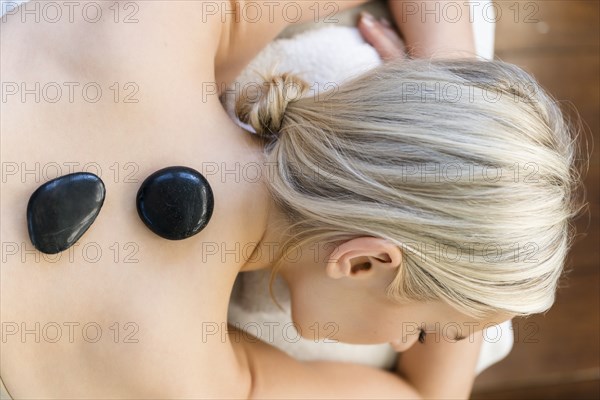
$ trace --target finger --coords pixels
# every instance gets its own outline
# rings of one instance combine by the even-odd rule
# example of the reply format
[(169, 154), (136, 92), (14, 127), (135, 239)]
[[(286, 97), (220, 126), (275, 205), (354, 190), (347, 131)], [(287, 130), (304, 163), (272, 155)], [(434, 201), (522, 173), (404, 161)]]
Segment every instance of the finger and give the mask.
[(402, 42), (392, 29), (384, 27), (381, 23), (377, 21), (369, 14), (363, 13), (361, 16), (358, 27), (361, 33), (367, 42), (374, 47), (384, 61), (387, 61), (404, 57), (403, 47)]

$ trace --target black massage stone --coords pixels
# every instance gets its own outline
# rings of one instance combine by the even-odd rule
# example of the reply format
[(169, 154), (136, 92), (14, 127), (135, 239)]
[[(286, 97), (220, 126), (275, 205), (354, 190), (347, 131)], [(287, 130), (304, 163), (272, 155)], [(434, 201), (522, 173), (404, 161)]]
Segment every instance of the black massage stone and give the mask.
[(161, 237), (172, 240), (180, 240), (188, 238), (200, 232), (208, 223), (212, 215), (214, 204), (213, 192), (207, 180), (197, 171), (191, 168), (180, 166), (174, 166), (159, 170), (150, 175), (142, 184), (137, 194), (136, 204), (139, 216), (149, 229)]
[(69, 248), (84, 234), (96, 218), (103, 204), (105, 197), (105, 185), (99, 177), (90, 173), (73, 173), (54, 179), (43, 184), (31, 195), (27, 207), (27, 221), (30, 240), (36, 249), (47, 254), (56, 254)]

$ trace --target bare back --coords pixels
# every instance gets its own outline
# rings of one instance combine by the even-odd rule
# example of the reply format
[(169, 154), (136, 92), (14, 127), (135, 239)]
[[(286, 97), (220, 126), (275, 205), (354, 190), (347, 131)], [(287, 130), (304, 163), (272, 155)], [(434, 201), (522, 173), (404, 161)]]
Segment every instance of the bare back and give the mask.
[[(135, 24), (122, 21), (133, 9), (120, 8), (119, 22), (115, 22), (115, 2), (97, 2), (104, 17), (92, 24), (75, 11), (73, 23), (23, 23), (14, 15), (1, 25), (3, 95), (17, 87), (19, 92), (2, 100), (2, 147), (1, 236), (2, 243), (1, 296), (2, 347), (0, 363), (2, 377), (13, 397), (120, 398), (126, 396), (247, 396), (249, 377), (234, 367), (240, 362), (226, 335), (205, 335), (225, 327), (228, 295), (245, 258), (230, 254), (224, 257), (223, 246), (241, 244), (250, 255), (252, 243), (260, 241), (266, 214), (263, 183), (242, 176), (243, 165), (260, 160), (260, 148), (254, 139), (236, 127), (223, 111), (211, 84), (221, 26), (202, 22), (201, 2), (144, 2), (136, 3)], [(39, 185), (59, 175), (82, 171), (97, 173), (106, 185), (106, 200), (95, 222), (74, 247), (52, 257), (35, 251), (27, 234), (26, 207), (30, 195)], [(181, 242), (162, 239), (146, 228), (136, 213), (135, 196), (142, 181), (152, 172), (171, 165), (185, 165), (204, 173), (214, 191), (215, 207), (210, 223), (202, 232)], [(223, 381), (238, 382), (223, 392)]]

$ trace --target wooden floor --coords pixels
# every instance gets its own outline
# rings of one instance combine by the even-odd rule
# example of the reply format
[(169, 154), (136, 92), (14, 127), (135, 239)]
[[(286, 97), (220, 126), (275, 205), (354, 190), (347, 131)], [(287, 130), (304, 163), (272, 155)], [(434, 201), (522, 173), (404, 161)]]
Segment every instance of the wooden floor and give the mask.
[[(585, 184), (589, 206), (588, 212), (576, 221), (578, 236), (568, 264), (571, 270), (558, 293), (556, 304), (547, 314), (516, 320), (514, 349), (507, 358), (484, 372), (476, 379), (472, 399), (600, 399), (600, 271), (600, 74), (600, 1), (568, 0), (516, 1), (494, 1), (502, 10), (502, 16), (497, 23), (496, 52), (498, 58), (519, 65), (533, 74), (544, 87), (567, 107), (576, 108), (583, 122), (590, 158)], [(517, 7), (521, 12), (515, 19)]]

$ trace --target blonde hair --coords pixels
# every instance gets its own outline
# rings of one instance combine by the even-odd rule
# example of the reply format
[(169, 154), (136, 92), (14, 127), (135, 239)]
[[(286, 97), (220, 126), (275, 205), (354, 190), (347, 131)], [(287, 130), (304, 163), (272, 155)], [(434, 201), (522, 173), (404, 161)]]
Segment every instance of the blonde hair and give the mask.
[(324, 94), (309, 94), (310, 85), (291, 74), (269, 76), (258, 94), (241, 96), (236, 105), (237, 116), (264, 138), (267, 161), (276, 163), (276, 173), (268, 182), (273, 198), (290, 219), (292, 236), (272, 268), (275, 274), (285, 257), (298, 247), (319, 243), (340, 243), (363, 235), (385, 238), (401, 247), (404, 256), (398, 273), (386, 293), (398, 302), (440, 300), (471, 316), (482, 317), (499, 311), (522, 316), (550, 309), (572, 239), (570, 220), (581, 208), (575, 192), (580, 179), (576, 164), (576, 134), (556, 103), (524, 70), (505, 62), (473, 60), (415, 60), (387, 63)]

